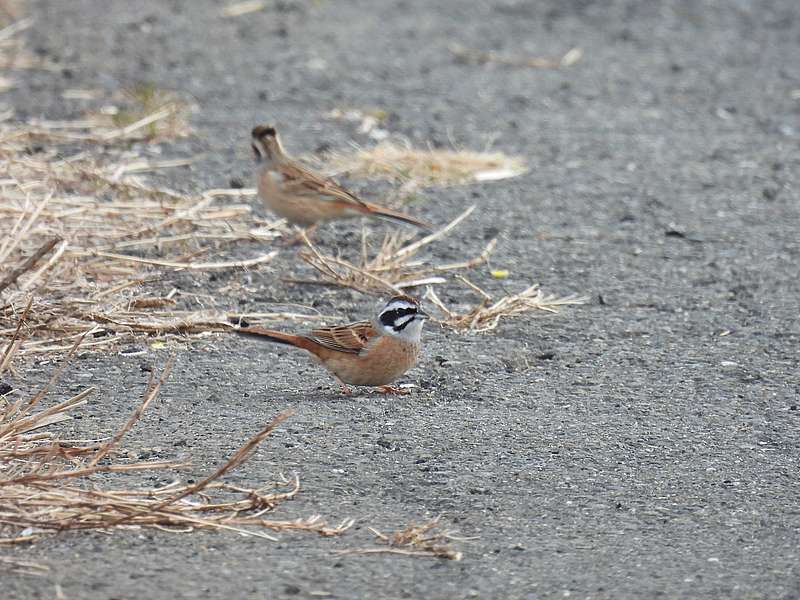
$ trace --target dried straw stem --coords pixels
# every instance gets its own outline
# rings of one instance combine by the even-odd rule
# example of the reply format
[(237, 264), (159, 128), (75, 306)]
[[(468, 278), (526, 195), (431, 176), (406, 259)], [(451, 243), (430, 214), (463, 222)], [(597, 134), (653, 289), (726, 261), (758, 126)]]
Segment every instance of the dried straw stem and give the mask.
[(449, 48), (450, 52), (460, 60), (468, 64), (496, 64), (543, 69), (554, 69), (572, 66), (578, 62), (583, 56), (583, 51), (578, 48), (572, 48), (557, 60), (535, 56), (512, 56), (466, 48), (457, 44), (453, 44)]
[(439, 187), (500, 180), (523, 175), (527, 170), (526, 162), (522, 157), (509, 156), (501, 152), (480, 152), (461, 150), (426, 149), (414, 148), (409, 143), (386, 140), (371, 148), (355, 148), (351, 153), (331, 153), (326, 159), (325, 170), (338, 173), (344, 172), (356, 177), (404, 182), (414, 187), (434, 186)]
[(55, 245), (61, 241), (59, 237), (54, 237), (48, 240), (19, 266), (11, 270), (9, 274), (0, 281), (0, 292), (4, 291), (8, 286), (16, 282), (21, 275), (34, 267), (39, 260), (45, 255), (50, 252)]
[[(152, 378), (141, 401), (125, 424), (103, 444), (60, 441), (49, 425), (69, 417), (67, 413), (83, 403), (94, 390), (90, 388), (47, 409), (33, 413), (32, 409), (55, 383), (58, 373), (29, 402), (0, 400), (0, 480), (0, 545), (13, 545), (35, 541), (47, 533), (68, 530), (100, 529), (111, 531), (130, 526), (143, 526), (180, 532), (202, 529), (221, 529), (270, 540), (277, 539), (262, 530), (285, 531), (296, 530), (313, 532), (325, 536), (339, 535), (354, 524), (350, 519), (331, 527), (318, 515), (296, 519), (271, 519), (264, 516), (275, 511), (282, 503), (295, 497), (300, 489), (299, 477), (280, 477), (275, 483), (259, 488), (246, 488), (222, 482), (225, 475), (242, 464), (252, 453), (291, 413), (283, 412), (263, 427), (213, 473), (190, 486), (176, 482), (156, 488), (103, 489), (93, 475), (112, 472), (118, 477), (139, 471), (154, 472), (188, 466), (184, 461), (128, 461), (115, 455), (115, 450), (162, 388), (171, 369), (171, 360), (159, 375)], [(31, 566), (5, 560), (18, 570)]]
[(560, 297), (543, 293), (537, 283), (518, 293), (506, 295), (496, 300), (487, 292), (461, 275), (455, 275), (465, 286), (480, 296), (480, 300), (462, 312), (456, 312), (445, 305), (431, 287), (426, 290), (425, 297), (443, 313), (444, 318), (434, 320), (443, 325), (458, 330), (466, 330), (476, 332), (486, 332), (495, 329), (503, 318), (534, 311), (543, 311), (555, 314), (561, 306), (583, 304), (588, 300), (584, 297), (575, 295)]
[(492, 240), (478, 256), (464, 261), (440, 265), (432, 264), (427, 261), (411, 261), (419, 251), (449, 234), (475, 210), (473, 205), (441, 229), (411, 244), (408, 238), (399, 233), (386, 236), (374, 256), (370, 257), (368, 245), (364, 239), (359, 265), (345, 259), (325, 254), (303, 236), (307, 249), (300, 253), (301, 258), (320, 273), (321, 278), (315, 282), (351, 288), (369, 294), (399, 293), (402, 289), (445, 282), (441, 275), (449, 272), (471, 268), (485, 263), (496, 245), (496, 240)]
[[(248, 204), (218, 203), (222, 198), (251, 196), (252, 191), (215, 189), (196, 194), (186, 194), (148, 185), (131, 174), (144, 169), (174, 167), (187, 161), (152, 163), (106, 148), (101, 162), (96, 159), (97, 145), (132, 139), (134, 132), (169, 118), (164, 108), (122, 126), (100, 125), (96, 121), (28, 124), (0, 124), (0, 336), (1, 367), (6, 369), (10, 356), (24, 357), (30, 353), (62, 352), (98, 322), (104, 326), (82, 345), (86, 349), (108, 348), (143, 335), (195, 335), (224, 329), (226, 316), (220, 311), (198, 310), (175, 289), (167, 299), (159, 288), (174, 271), (203, 272), (262, 268), (276, 257), (276, 249), (261, 250), (252, 257), (242, 256), (253, 243), (269, 243), (287, 231), (278, 220), (258, 227)], [(78, 145), (81, 152), (65, 160), (57, 154), (65, 140)], [(31, 153), (32, 140), (44, 151)], [(19, 320), (20, 311), (27, 305), (25, 320)], [(152, 92), (153, 102), (160, 101), (158, 93)], [(173, 311), (157, 310), (175, 306)]]
[(368, 528), (385, 546), (351, 549), (340, 551), (339, 554), (392, 554), (415, 557), (439, 558), (460, 561), (463, 557), (463, 553), (452, 546), (451, 541), (468, 541), (476, 538), (457, 537), (451, 531), (436, 531), (439, 525), (439, 517), (422, 524), (412, 524), (387, 536), (374, 528)]

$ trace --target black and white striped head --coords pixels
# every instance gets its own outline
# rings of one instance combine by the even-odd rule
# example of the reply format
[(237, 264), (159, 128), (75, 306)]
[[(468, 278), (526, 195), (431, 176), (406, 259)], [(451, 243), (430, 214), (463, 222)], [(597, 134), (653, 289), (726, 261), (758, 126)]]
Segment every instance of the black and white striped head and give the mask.
[(407, 341), (416, 343), (420, 341), (422, 327), (425, 319), (429, 316), (421, 308), (417, 300), (407, 295), (399, 295), (392, 298), (384, 307), (379, 314), (377, 320), (377, 325), (385, 334), (399, 337)]

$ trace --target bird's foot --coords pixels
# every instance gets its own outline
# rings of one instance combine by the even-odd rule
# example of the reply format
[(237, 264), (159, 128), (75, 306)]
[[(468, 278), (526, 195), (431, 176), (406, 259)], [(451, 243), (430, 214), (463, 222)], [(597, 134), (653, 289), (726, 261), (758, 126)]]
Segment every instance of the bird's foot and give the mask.
[(411, 389), (396, 386), (388, 385), (384, 385), (376, 388), (376, 393), (387, 394), (395, 394), (406, 395), (411, 393)]
[(335, 380), (336, 380), (340, 387), (342, 394), (347, 395), (352, 395), (353, 391), (351, 387), (346, 384), (340, 379), (336, 376), (334, 375)]

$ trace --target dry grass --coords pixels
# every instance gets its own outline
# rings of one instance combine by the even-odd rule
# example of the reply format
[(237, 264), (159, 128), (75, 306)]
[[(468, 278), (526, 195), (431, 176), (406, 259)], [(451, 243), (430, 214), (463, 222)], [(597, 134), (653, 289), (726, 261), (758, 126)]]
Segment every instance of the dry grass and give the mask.
[(422, 524), (412, 524), (387, 536), (374, 528), (367, 528), (385, 545), (371, 548), (359, 548), (340, 551), (339, 554), (392, 554), (416, 557), (440, 558), (459, 561), (463, 558), (463, 553), (452, 546), (452, 541), (469, 541), (477, 538), (457, 537), (452, 531), (439, 531), (439, 517)]
[(554, 69), (572, 66), (581, 60), (584, 52), (579, 48), (572, 48), (558, 60), (548, 58), (532, 56), (512, 56), (466, 48), (455, 44), (450, 46), (449, 50), (458, 60), (467, 64), (475, 64), (479, 65), (494, 64), (542, 69)]
[[(252, 190), (213, 189), (191, 194), (154, 186), (139, 177), (142, 173), (188, 166), (192, 159), (154, 160), (132, 151), (134, 141), (152, 142), (188, 134), (188, 104), (173, 94), (143, 83), (114, 98), (115, 103), (79, 121), (12, 123), (9, 114), (0, 115), (0, 376), (11, 370), (14, 359), (48, 352), (67, 356), (48, 383), (30, 398), (12, 394), (0, 397), (0, 547), (30, 543), (56, 532), (150, 527), (175, 532), (222, 530), (273, 540), (273, 532), (300, 530), (333, 537), (349, 529), (352, 520), (331, 527), (320, 517), (275, 519), (279, 507), (300, 492), (299, 478), (283, 478), (260, 488), (239, 487), (224, 481), (289, 415), (284, 412), (258, 431), (215, 471), (192, 485), (176, 479), (186, 462), (141, 460), (121, 451), (121, 444), (162, 389), (173, 362), (151, 378), (136, 409), (109, 440), (61, 440), (57, 426), (85, 405), (96, 392), (92, 387), (54, 402), (46, 400), (58, 391), (59, 377), (79, 349), (109, 349), (143, 338), (174, 336), (189, 339), (232, 328), (231, 319), (244, 318), (253, 323), (274, 319), (308, 320), (327, 317), (283, 312), (240, 315), (215, 308), (226, 299), (204, 295), (205, 309), (194, 305), (199, 296), (170, 284), (172, 273), (261, 268), (275, 257), (276, 251), (266, 247), (287, 232), (282, 222), (257, 219), (244, 199)], [(379, 295), (407, 288), (452, 283), (469, 286), (482, 299), (462, 314), (446, 307), (431, 289), (427, 297), (446, 315), (440, 322), (453, 328), (487, 332), (503, 317), (575, 303), (581, 299), (545, 296), (535, 287), (497, 301), (456, 273), (485, 264), (495, 245), (495, 240), (467, 260), (446, 264), (419, 255), (449, 234), (471, 213), (474, 207), (437, 232), (416, 241), (401, 233), (386, 236), (375, 253), (364, 238), (359, 259), (349, 260), (330, 255), (308, 242), (302, 258), (319, 272), (321, 282)], [(386, 141), (372, 149), (330, 157), (333, 168), (363, 177), (388, 179), (408, 186), (441, 186), (503, 179), (526, 172), (525, 161), (499, 153), (424, 150)], [(433, 522), (411, 525), (388, 536), (372, 529), (384, 546), (349, 551), (462, 559), (450, 543), (459, 539)], [(16, 36), (30, 21), (0, 22), (0, 68), (48, 68), (27, 52)], [(263, 2), (236, 2), (223, 8), (225, 16), (240, 16), (263, 8)], [(0, 556), (0, 565), (37, 573), (41, 565)], [(157, 487), (141, 487), (141, 473), (174, 477), (171, 483)], [(378, 115), (361, 124), (369, 132), (377, 128)], [(0, 88), (14, 85), (13, 77), (1, 77)]]
[(500, 152), (478, 152), (461, 150), (421, 149), (413, 147), (409, 144), (386, 140), (371, 148), (356, 148), (352, 153), (330, 153), (326, 160), (326, 170), (369, 179), (382, 179), (400, 183), (412, 183), (418, 186), (443, 186), (500, 180), (521, 175), (528, 171), (524, 158), (505, 155)]
[(413, 236), (400, 232), (386, 235), (377, 251), (372, 256), (366, 238), (362, 238), (360, 263), (356, 264), (340, 257), (325, 254), (304, 237), (307, 248), (300, 253), (300, 257), (320, 273), (320, 279), (311, 281), (358, 290), (364, 293), (380, 295), (400, 293), (403, 289), (446, 282), (442, 275), (454, 271), (474, 267), (486, 262), (496, 244), (496, 240), (492, 240), (479, 255), (471, 259), (447, 264), (434, 264), (431, 259), (415, 260), (415, 256), (423, 249), (447, 235), (475, 210), (474, 205), (443, 228), (419, 240), (412, 242)]
[(267, 7), (268, 3), (264, 0), (246, 0), (230, 3), (225, 5), (220, 12), (222, 17), (229, 18), (239, 17), (263, 10)]
[[(179, 98), (174, 92), (160, 89), (149, 83), (140, 83), (132, 87), (122, 90), (115, 94), (111, 103), (88, 113), (81, 121), (32, 121), (26, 128), (25, 135), (49, 143), (87, 142), (99, 145), (138, 141), (155, 142), (191, 135), (188, 119), (192, 104)], [(192, 161), (184, 160), (155, 162), (128, 158), (128, 164), (119, 165), (119, 176), (134, 173), (189, 165)], [(92, 94), (90, 91), (71, 90), (68, 95)], [(101, 149), (96, 147), (94, 153)]]
[(186, 136), (192, 133), (187, 120), (191, 107), (189, 103), (180, 99), (175, 93), (155, 87), (152, 83), (141, 82), (136, 85), (121, 92), (119, 104), (108, 106), (95, 117), (98, 121), (97, 127), (105, 125), (104, 120), (108, 119), (112, 127), (123, 131), (134, 126), (146, 140), (151, 141)]
[[(440, 230), (414, 242), (399, 233), (386, 236), (378, 250), (371, 254), (365, 239), (363, 239), (361, 257), (358, 263), (336, 256), (325, 254), (304, 237), (307, 248), (300, 253), (301, 258), (318, 271), (320, 278), (309, 282), (349, 288), (368, 294), (381, 295), (400, 293), (409, 288), (427, 287), (425, 297), (438, 308), (443, 317), (432, 319), (443, 326), (457, 330), (483, 333), (496, 329), (501, 319), (535, 311), (556, 313), (560, 307), (585, 303), (587, 299), (578, 295), (560, 296), (545, 293), (535, 284), (518, 293), (505, 295), (497, 299), (467, 279), (460, 272), (486, 264), (496, 245), (496, 239), (491, 240), (480, 254), (471, 259), (447, 264), (437, 264), (429, 259), (415, 260), (416, 253), (449, 234), (474, 211), (474, 205)], [(458, 285), (479, 296), (479, 301), (461, 311), (450, 309), (442, 302), (432, 286), (441, 284)], [(310, 283), (291, 279), (292, 283)], [(493, 271), (504, 276), (505, 271)]]
[[(154, 123), (151, 119), (140, 119), (137, 127), (115, 128), (83, 123), (0, 124), (0, 258), (0, 340), (19, 345), (19, 356), (29, 352), (64, 351), (76, 338), (93, 329), (93, 338), (84, 345), (88, 348), (122, 343), (141, 335), (189, 334), (226, 329), (233, 315), (214, 308), (214, 298), (203, 303), (209, 308), (197, 311), (190, 292), (170, 287), (165, 280), (173, 271), (205, 271), (225, 269), (255, 269), (272, 260), (277, 251), (263, 248), (287, 231), (281, 222), (259, 220), (252, 214), (250, 204), (235, 201), (249, 193), (239, 190), (207, 190), (198, 194), (185, 194), (144, 184), (137, 176), (140, 171), (175, 167), (176, 162), (153, 162), (109, 148), (99, 160), (97, 146), (140, 136), (139, 129)], [(245, 316), (250, 320), (301, 317), (291, 312)], [(15, 331), (19, 315), (32, 299), (22, 332)]]
[[(270, 540), (277, 539), (264, 531), (302, 530), (325, 536), (340, 535), (353, 524), (349, 520), (331, 528), (319, 515), (298, 519), (271, 519), (280, 504), (295, 497), (301, 488), (298, 477), (286, 478), (282, 476), (275, 482), (260, 488), (245, 488), (224, 482), (224, 475), (242, 464), (252, 453), (291, 413), (282, 413), (256, 433), (216, 470), (196, 483), (184, 484), (177, 479), (161, 487), (109, 487), (137, 471), (175, 476), (175, 470), (189, 465), (185, 462), (128, 460), (118, 449), (121, 443), (159, 392), (170, 372), (171, 360), (159, 375), (153, 375), (138, 406), (113, 437), (103, 442), (60, 440), (52, 425), (70, 418), (70, 412), (85, 404), (95, 389), (90, 388), (42, 410), (41, 404), (56, 385), (64, 367), (58, 370), (44, 387), (31, 398), (12, 400), (0, 396), (0, 547), (33, 542), (55, 532), (93, 529), (111, 531), (123, 528), (150, 527), (175, 532), (185, 532), (206, 529), (226, 530)], [(0, 565), (35, 572), (39, 565), (0, 557)], [(98, 474), (114, 474), (113, 478), (97, 479)], [(79, 341), (71, 349), (70, 356), (79, 348)]]
[[(260, 268), (272, 260), (277, 251), (263, 247), (286, 233), (284, 222), (258, 220), (243, 197), (254, 195), (254, 190), (211, 189), (189, 195), (147, 183), (139, 177), (145, 172), (185, 167), (193, 160), (152, 160), (130, 150), (132, 141), (154, 141), (187, 133), (186, 113), (188, 106), (173, 95), (143, 83), (119, 96), (120, 104), (79, 121), (11, 123), (8, 115), (0, 116), (0, 343), (5, 357), (67, 351), (75, 339), (90, 333), (83, 348), (108, 349), (147, 336), (194, 336), (230, 329), (232, 319), (243, 316), (250, 322), (277, 319), (308, 320), (326, 317), (283, 312), (239, 315), (224, 309), (231, 303), (216, 288), (203, 295), (173, 286), (171, 273)], [(364, 238), (360, 256), (332, 255), (308, 242), (301, 257), (321, 274), (317, 282), (380, 295), (428, 285), (453, 283), (453, 273), (483, 265), (495, 248), (495, 239), (463, 260), (445, 264), (420, 254), (454, 230), (471, 209), (441, 230), (417, 241), (402, 233), (388, 235), (374, 252)], [(444, 185), (498, 179), (523, 173), (524, 160), (497, 153), (421, 150), (386, 141), (371, 149), (333, 157), (334, 165), (363, 177), (383, 177), (404, 182), (400, 190), (421, 185)], [(555, 306), (538, 298), (477, 307), (457, 319), (452, 312), (442, 322), (459, 329), (468, 321), (473, 329), (483, 330), (502, 315), (523, 312), (518, 305)], [(29, 24), (18, 20), (0, 31), (0, 43), (12, 39)], [(236, 10), (255, 7), (241, 3)]]
[(455, 275), (465, 286), (479, 296), (480, 300), (459, 313), (447, 307), (431, 287), (427, 289), (425, 297), (443, 313), (443, 318), (433, 320), (444, 326), (454, 329), (482, 333), (490, 331), (497, 327), (501, 319), (530, 312), (541, 311), (556, 313), (561, 306), (583, 304), (587, 301), (586, 297), (571, 295), (561, 297), (543, 293), (537, 284), (531, 285), (520, 293), (504, 295), (498, 299), (493, 298), (490, 294), (461, 275)]

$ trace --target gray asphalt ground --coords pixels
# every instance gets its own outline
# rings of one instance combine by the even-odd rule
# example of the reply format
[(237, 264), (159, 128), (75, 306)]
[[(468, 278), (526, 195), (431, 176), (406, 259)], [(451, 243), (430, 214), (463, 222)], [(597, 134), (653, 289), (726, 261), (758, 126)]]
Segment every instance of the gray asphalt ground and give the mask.
[[(188, 191), (227, 186), (233, 177), (252, 184), (248, 130), (266, 119), (282, 124), (287, 146), (297, 153), (369, 142), (350, 124), (323, 118), (334, 107), (381, 108), (389, 113), (388, 128), (418, 143), (486, 147), (527, 156), (532, 170), (523, 177), (485, 185), (432, 191), (411, 209), (441, 224), (476, 202), (481, 213), (435, 251), (443, 261), (470, 255), (496, 233), (501, 238), (492, 265), (512, 272), (502, 285), (515, 291), (534, 279), (551, 292), (587, 294), (593, 300), (555, 316), (507, 320), (489, 336), (469, 336), (428, 327), (424, 358), (405, 380), (421, 387), (408, 397), (340, 396), (331, 379), (290, 350), (222, 336), (182, 349), (171, 381), (131, 438), (128, 447), (159, 447), (162, 458), (194, 457), (196, 473), (206, 473), (270, 418), (289, 406), (297, 412), (231, 480), (254, 485), (280, 471), (300, 473), (304, 491), (279, 514), (358, 519), (358, 529), (338, 539), (286, 534), (278, 544), (216, 533), (63, 534), (12, 554), (51, 566), (45, 576), (2, 575), (2, 598), (55, 598), (58, 584), (69, 599), (212, 598), (800, 598), (800, 437), (798, 323), (800, 236), (800, 6), (794, 1), (465, 1), (461, 2), (281, 0), (239, 20), (219, 17), (221, 3), (196, 0), (38, 0), (30, 2), (30, 48), (64, 67), (57, 73), (31, 73), (1, 99), (20, 119), (78, 117), (88, 105), (60, 98), (68, 88), (116, 90), (143, 80), (194, 98), (196, 137), (163, 145), (163, 157), (200, 156), (193, 168), (173, 171), (171, 184)], [(165, 357), (154, 352), (145, 357), (91, 355), (66, 373), (66, 388), (95, 384), (100, 390), (75, 431), (101, 436), (115, 430), (135, 404), (149, 374), (141, 365), (161, 365)], [(336, 556), (334, 550), (369, 545), (368, 525), (388, 531), (441, 513), (443, 525), (479, 539), (461, 545), (463, 562), (383, 556)], [(272, 308), (274, 302), (310, 303), (348, 319), (370, 314), (376, 300), (336, 290), (281, 285), (277, 272), (295, 263), (288, 252), (274, 265), (254, 272), (223, 275), (260, 291), (240, 300), (242, 311)], [(447, 49), (450, 44), (507, 54), (558, 56), (577, 45), (585, 54), (572, 68), (552, 70), (460, 63)], [(33, 364), (19, 387), (34, 386), (53, 366)], [(338, 229), (347, 241), (356, 239), (356, 223)], [(482, 271), (475, 280), (500, 290)]]

